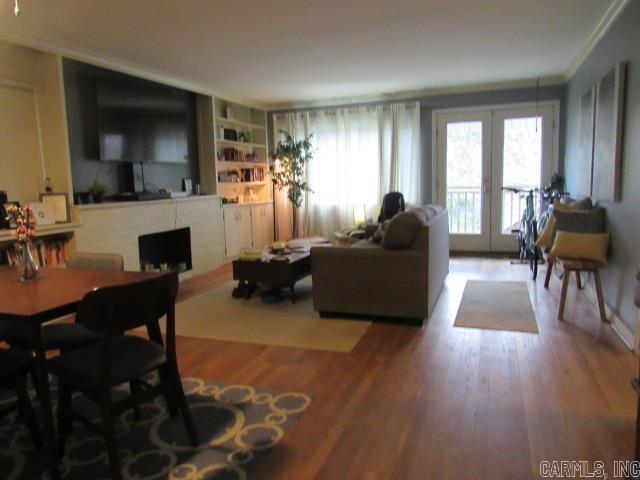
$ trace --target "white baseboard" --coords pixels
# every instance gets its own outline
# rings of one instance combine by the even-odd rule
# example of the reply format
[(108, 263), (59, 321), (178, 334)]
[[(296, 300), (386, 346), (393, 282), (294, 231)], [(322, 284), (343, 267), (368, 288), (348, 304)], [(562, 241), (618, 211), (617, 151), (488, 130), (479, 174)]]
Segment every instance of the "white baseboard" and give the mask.
[[(625, 344), (628, 348), (638, 355), (640, 355), (640, 343), (638, 340), (638, 332), (632, 331), (629, 327), (612, 308), (607, 305), (605, 300), (605, 310), (607, 318), (611, 327)], [(594, 286), (592, 285), (590, 281), (583, 282), (585, 294), (597, 309), (597, 298)], [(640, 316), (638, 320), (640, 321)]]

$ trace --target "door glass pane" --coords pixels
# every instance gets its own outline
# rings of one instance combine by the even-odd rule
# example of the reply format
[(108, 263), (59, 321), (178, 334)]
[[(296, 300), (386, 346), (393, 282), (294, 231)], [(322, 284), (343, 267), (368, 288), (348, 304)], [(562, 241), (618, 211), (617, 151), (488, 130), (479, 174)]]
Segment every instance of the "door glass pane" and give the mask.
[(481, 218), (482, 200), (481, 196), (482, 174), (482, 121), (473, 121), (471, 122), (456, 122), (447, 124), (446, 153), (446, 183), (447, 187), (446, 200), (449, 217), (449, 228), (451, 234), (481, 234)]
[[(542, 163), (542, 117), (529, 117), (525, 118), (504, 119), (503, 175), (502, 186), (527, 190), (540, 187)], [(525, 194), (518, 194), (510, 191), (502, 190), (502, 230), (504, 234), (508, 234), (519, 227), (521, 218), (526, 205)]]

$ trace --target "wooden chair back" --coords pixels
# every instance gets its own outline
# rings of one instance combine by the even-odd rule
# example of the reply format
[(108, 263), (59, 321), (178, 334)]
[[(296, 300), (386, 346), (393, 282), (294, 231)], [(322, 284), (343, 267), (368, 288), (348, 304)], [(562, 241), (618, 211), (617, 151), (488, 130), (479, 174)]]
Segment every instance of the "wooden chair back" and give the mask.
[(147, 279), (126, 284), (95, 289), (84, 296), (79, 305), (76, 316), (76, 321), (90, 329), (108, 335), (116, 335), (128, 330), (157, 323), (161, 317), (167, 315), (167, 330), (173, 329), (175, 303), (178, 289), (178, 274), (173, 271)]
[(67, 268), (78, 269), (109, 270), (107, 271), (122, 271), (124, 268), (124, 260), (122, 255), (116, 254), (95, 253), (77, 252), (71, 256), (67, 262)]

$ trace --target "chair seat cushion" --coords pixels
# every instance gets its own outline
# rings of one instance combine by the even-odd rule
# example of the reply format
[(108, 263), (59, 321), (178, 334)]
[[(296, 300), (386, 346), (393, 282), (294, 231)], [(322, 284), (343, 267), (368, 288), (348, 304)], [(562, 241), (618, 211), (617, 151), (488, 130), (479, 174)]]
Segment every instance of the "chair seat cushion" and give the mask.
[(82, 325), (75, 323), (61, 323), (57, 324), (46, 325), (42, 327), (42, 333), (45, 347), (47, 350), (56, 349), (64, 350), (68, 348), (77, 347), (100, 340), (102, 335), (87, 328)]
[[(55, 349), (64, 350), (83, 346), (101, 339), (102, 335), (76, 323), (57, 323), (42, 326), (42, 334), (45, 350), (53, 350)], [(14, 331), (10, 329), (5, 329), (2, 333), (2, 338), (13, 347), (21, 349), (32, 349), (32, 343), (28, 335), (24, 332)]]
[(31, 352), (8, 349), (0, 349), (0, 379), (3, 379), (11, 373), (22, 370), (24, 372), (30, 368), (33, 360), (33, 356)]
[[(124, 336), (114, 338), (112, 344), (111, 386), (119, 385), (132, 379), (139, 378), (163, 365), (166, 361), (166, 356), (164, 348), (156, 343), (137, 336)], [(65, 383), (85, 387), (100, 386), (100, 367), (102, 359), (103, 343), (99, 342), (60, 355), (50, 361), (54, 373)]]

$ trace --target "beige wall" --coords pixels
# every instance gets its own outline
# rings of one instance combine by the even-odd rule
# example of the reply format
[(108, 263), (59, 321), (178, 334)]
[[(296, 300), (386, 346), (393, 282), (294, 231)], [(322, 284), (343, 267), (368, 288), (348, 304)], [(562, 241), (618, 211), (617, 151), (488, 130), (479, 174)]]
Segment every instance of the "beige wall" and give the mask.
[[(71, 193), (72, 189), (69, 157), (68, 153), (63, 91), (61, 77), (61, 65), (59, 56), (0, 41), (0, 84), (6, 89), (17, 89), (23, 96), (25, 91), (31, 92), (35, 97), (37, 119), (39, 124), (39, 133), (32, 133), (28, 135), (38, 135), (38, 139), (26, 139), (40, 146), (43, 163), (43, 169), (29, 169), (28, 178), (22, 178), (22, 182), (33, 182), (33, 191), (44, 191), (44, 178), (50, 177), (55, 192)], [(0, 188), (12, 191), (12, 184), (6, 184), (9, 180), (2, 178), (2, 171), (10, 168), (2, 162), (16, 162), (15, 158), (0, 158)], [(7, 123), (12, 119), (0, 118)], [(15, 138), (7, 141), (21, 141)], [(22, 200), (38, 200), (36, 198)]]

